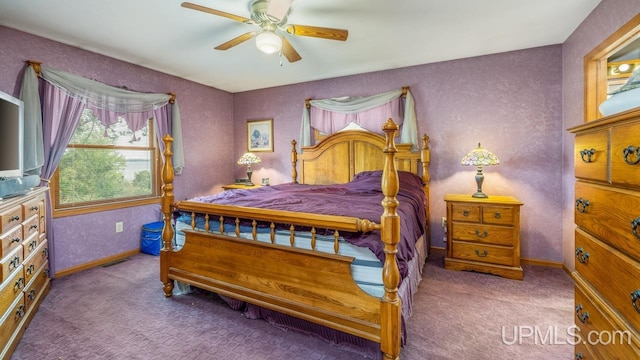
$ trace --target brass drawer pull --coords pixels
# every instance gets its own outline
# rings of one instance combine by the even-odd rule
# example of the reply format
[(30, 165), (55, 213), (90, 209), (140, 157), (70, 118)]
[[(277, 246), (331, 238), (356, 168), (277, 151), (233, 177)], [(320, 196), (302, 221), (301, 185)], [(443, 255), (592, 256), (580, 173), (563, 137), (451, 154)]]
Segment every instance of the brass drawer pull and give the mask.
[[(635, 147), (631, 145), (623, 149), (623, 157), (626, 164), (633, 165), (638, 164), (640, 161), (640, 147)], [(632, 154), (635, 153), (635, 160), (629, 160), (628, 157)]]
[[(593, 148), (589, 149), (584, 149), (580, 151), (581, 158), (583, 162), (588, 163), (592, 162), (592, 157), (595, 153), (595, 149)], [(586, 156), (586, 160), (585, 158)]]
[(480, 238), (486, 238), (488, 235), (488, 233), (485, 229), (482, 234), (481, 232), (480, 234), (479, 230), (476, 229), (475, 232), (476, 236), (478, 236)]
[(581, 304), (577, 304), (579, 305), (576, 305), (576, 315), (580, 321), (581, 321), (584, 325), (589, 317), (589, 313), (585, 311), (586, 312), (582, 312), (583, 308)]
[(482, 255), (477, 248), (475, 251), (475, 254), (479, 257), (487, 257), (488, 253), (487, 250), (484, 250), (482, 253)]
[(640, 299), (640, 289), (631, 293), (631, 301), (634, 308), (639, 314), (640, 312), (640, 306), (638, 303)]
[(580, 263), (586, 264), (590, 255), (589, 254), (587, 251), (586, 253), (582, 247), (578, 247), (576, 250), (576, 257)]
[(20, 277), (14, 284), (14, 292), (18, 292), (20, 290), (24, 287), (24, 278)]
[(589, 200), (586, 200), (580, 197), (576, 201), (576, 210), (581, 213), (586, 213), (587, 209), (588, 208), (590, 204)]
[(20, 320), (23, 316), (24, 317), (26, 310), (25, 312), (25, 307), (24, 305), (20, 305), (16, 311), (15, 314), (15, 318), (16, 320)]
[(638, 227), (640, 224), (640, 217), (637, 218), (631, 221), (631, 223), (632, 231), (636, 238), (640, 239), (640, 234), (638, 231)]

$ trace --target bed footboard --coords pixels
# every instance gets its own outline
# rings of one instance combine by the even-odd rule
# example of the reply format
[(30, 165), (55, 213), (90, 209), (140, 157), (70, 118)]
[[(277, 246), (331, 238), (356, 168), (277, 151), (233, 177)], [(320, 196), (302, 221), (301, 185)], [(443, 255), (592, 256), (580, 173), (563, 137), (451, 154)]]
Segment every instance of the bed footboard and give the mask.
[[(399, 359), (401, 339), (401, 300), (398, 294), (400, 275), (396, 261), (397, 247), (400, 240), (400, 220), (397, 212), (399, 183), (394, 156), (397, 151), (393, 140), (399, 127), (390, 119), (383, 126), (386, 136), (382, 182), (381, 186), (384, 197), (382, 204), (384, 210), (379, 224), (354, 218), (334, 216), (303, 214), (291, 212), (185, 202), (174, 203), (171, 137), (165, 136), (162, 209), (165, 226), (162, 233), (163, 245), (160, 256), (160, 276), (166, 296), (171, 296), (175, 279), (204, 289), (288, 314), (380, 343), (384, 359)], [(290, 224), (293, 244), (294, 225), (336, 230), (336, 243), (339, 231), (366, 231), (379, 230), (384, 244), (385, 259), (382, 272), (385, 293), (382, 298), (371, 297), (357, 286), (351, 275), (351, 257), (255, 241), (256, 221)], [(240, 220), (253, 219), (253, 240), (234, 236), (208, 231), (186, 230), (184, 247), (179, 250), (173, 248), (174, 229), (172, 225), (172, 216), (175, 209), (216, 216), (236, 218), (236, 228)]]

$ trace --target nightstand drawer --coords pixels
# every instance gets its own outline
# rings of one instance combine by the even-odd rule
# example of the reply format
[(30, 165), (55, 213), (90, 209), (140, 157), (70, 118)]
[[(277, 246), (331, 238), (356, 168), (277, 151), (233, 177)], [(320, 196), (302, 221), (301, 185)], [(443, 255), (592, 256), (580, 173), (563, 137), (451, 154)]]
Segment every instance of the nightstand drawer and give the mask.
[(451, 221), (459, 221), (479, 223), (480, 221), (481, 208), (479, 205), (463, 204), (459, 204), (455, 203), (451, 205)]
[(478, 224), (473, 224), (455, 223), (452, 224), (452, 238), (455, 240), (469, 241), (478, 243), (504, 245), (513, 246), (514, 240), (513, 228)]
[(509, 266), (513, 266), (514, 252), (513, 248), (507, 247), (489, 245), (454, 241), (452, 243), (453, 257), (454, 259), (468, 260)]
[(507, 207), (488, 205), (484, 205), (482, 208), (482, 222), (485, 224), (504, 225), (509, 226), (514, 224), (515, 216), (513, 207)]

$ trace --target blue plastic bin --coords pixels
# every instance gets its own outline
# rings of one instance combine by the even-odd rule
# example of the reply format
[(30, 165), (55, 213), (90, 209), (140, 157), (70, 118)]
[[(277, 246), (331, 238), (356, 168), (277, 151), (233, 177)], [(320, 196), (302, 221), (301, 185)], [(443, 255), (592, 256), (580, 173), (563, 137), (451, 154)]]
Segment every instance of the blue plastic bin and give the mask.
[(161, 221), (159, 222), (155, 222), (143, 225), (142, 229), (141, 240), (141, 252), (157, 256), (160, 254), (160, 250), (162, 246), (162, 230), (165, 223)]

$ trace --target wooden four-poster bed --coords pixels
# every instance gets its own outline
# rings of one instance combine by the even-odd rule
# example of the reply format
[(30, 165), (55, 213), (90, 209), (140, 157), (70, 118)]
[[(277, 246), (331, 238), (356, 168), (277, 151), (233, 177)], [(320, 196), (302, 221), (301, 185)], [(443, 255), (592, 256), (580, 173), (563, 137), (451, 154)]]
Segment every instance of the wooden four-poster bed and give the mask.
[[(292, 141), (292, 183), (282, 187), (306, 187), (310, 184), (340, 184), (338, 198), (351, 191), (351, 180), (377, 178), (377, 189), (368, 192), (380, 194), (375, 207), (380, 220), (315, 212), (313, 208), (306, 212), (202, 202), (197, 199), (174, 202), (171, 138), (165, 135), (162, 207), (164, 226), (162, 235), (163, 247), (160, 254), (160, 275), (166, 297), (173, 295), (174, 281), (179, 281), (263, 308), (273, 310), (379, 343), (384, 359), (398, 359), (401, 350), (402, 301), (398, 292), (405, 263), (401, 258), (409, 258), (399, 246), (405, 238), (417, 237), (423, 242), (429, 242), (428, 194), (429, 190), (429, 162), (428, 137), (424, 134), (422, 150), (412, 152), (410, 144), (394, 144), (398, 127), (390, 118), (382, 127), (386, 137), (365, 131), (347, 131), (334, 133), (315, 146), (305, 147), (301, 154), (296, 151), (296, 142)], [(343, 238), (349, 234), (355, 234), (354, 238), (376, 236), (381, 250), (379, 255), (380, 296), (372, 296), (357, 285), (352, 274), (355, 257), (342, 255), (348, 244)], [(407, 174), (417, 178), (409, 187), (418, 187), (422, 196), (418, 217), (422, 222), (419, 236), (402, 234), (405, 225), (397, 208), (412, 201), (397, 199), (412, 190), (404, 190), (401, 181)], [(175, 244), (175, 220), (178, 213), (192, 218), (190, 229), (184, 230), (184, 242), (180, 247)], [(332, 245), (333, 253), (321, 252), (319, 243), (328, 240)], [(275, 239), (275, 232), (288, 236), (287, 244)], [(260, 190), (240, 190), (242, 196)], [(304, 238), (308, 240), (307, 248), (300, 248)], [(275, 191), (278, 187), (272, 186), (264, 191)]]

